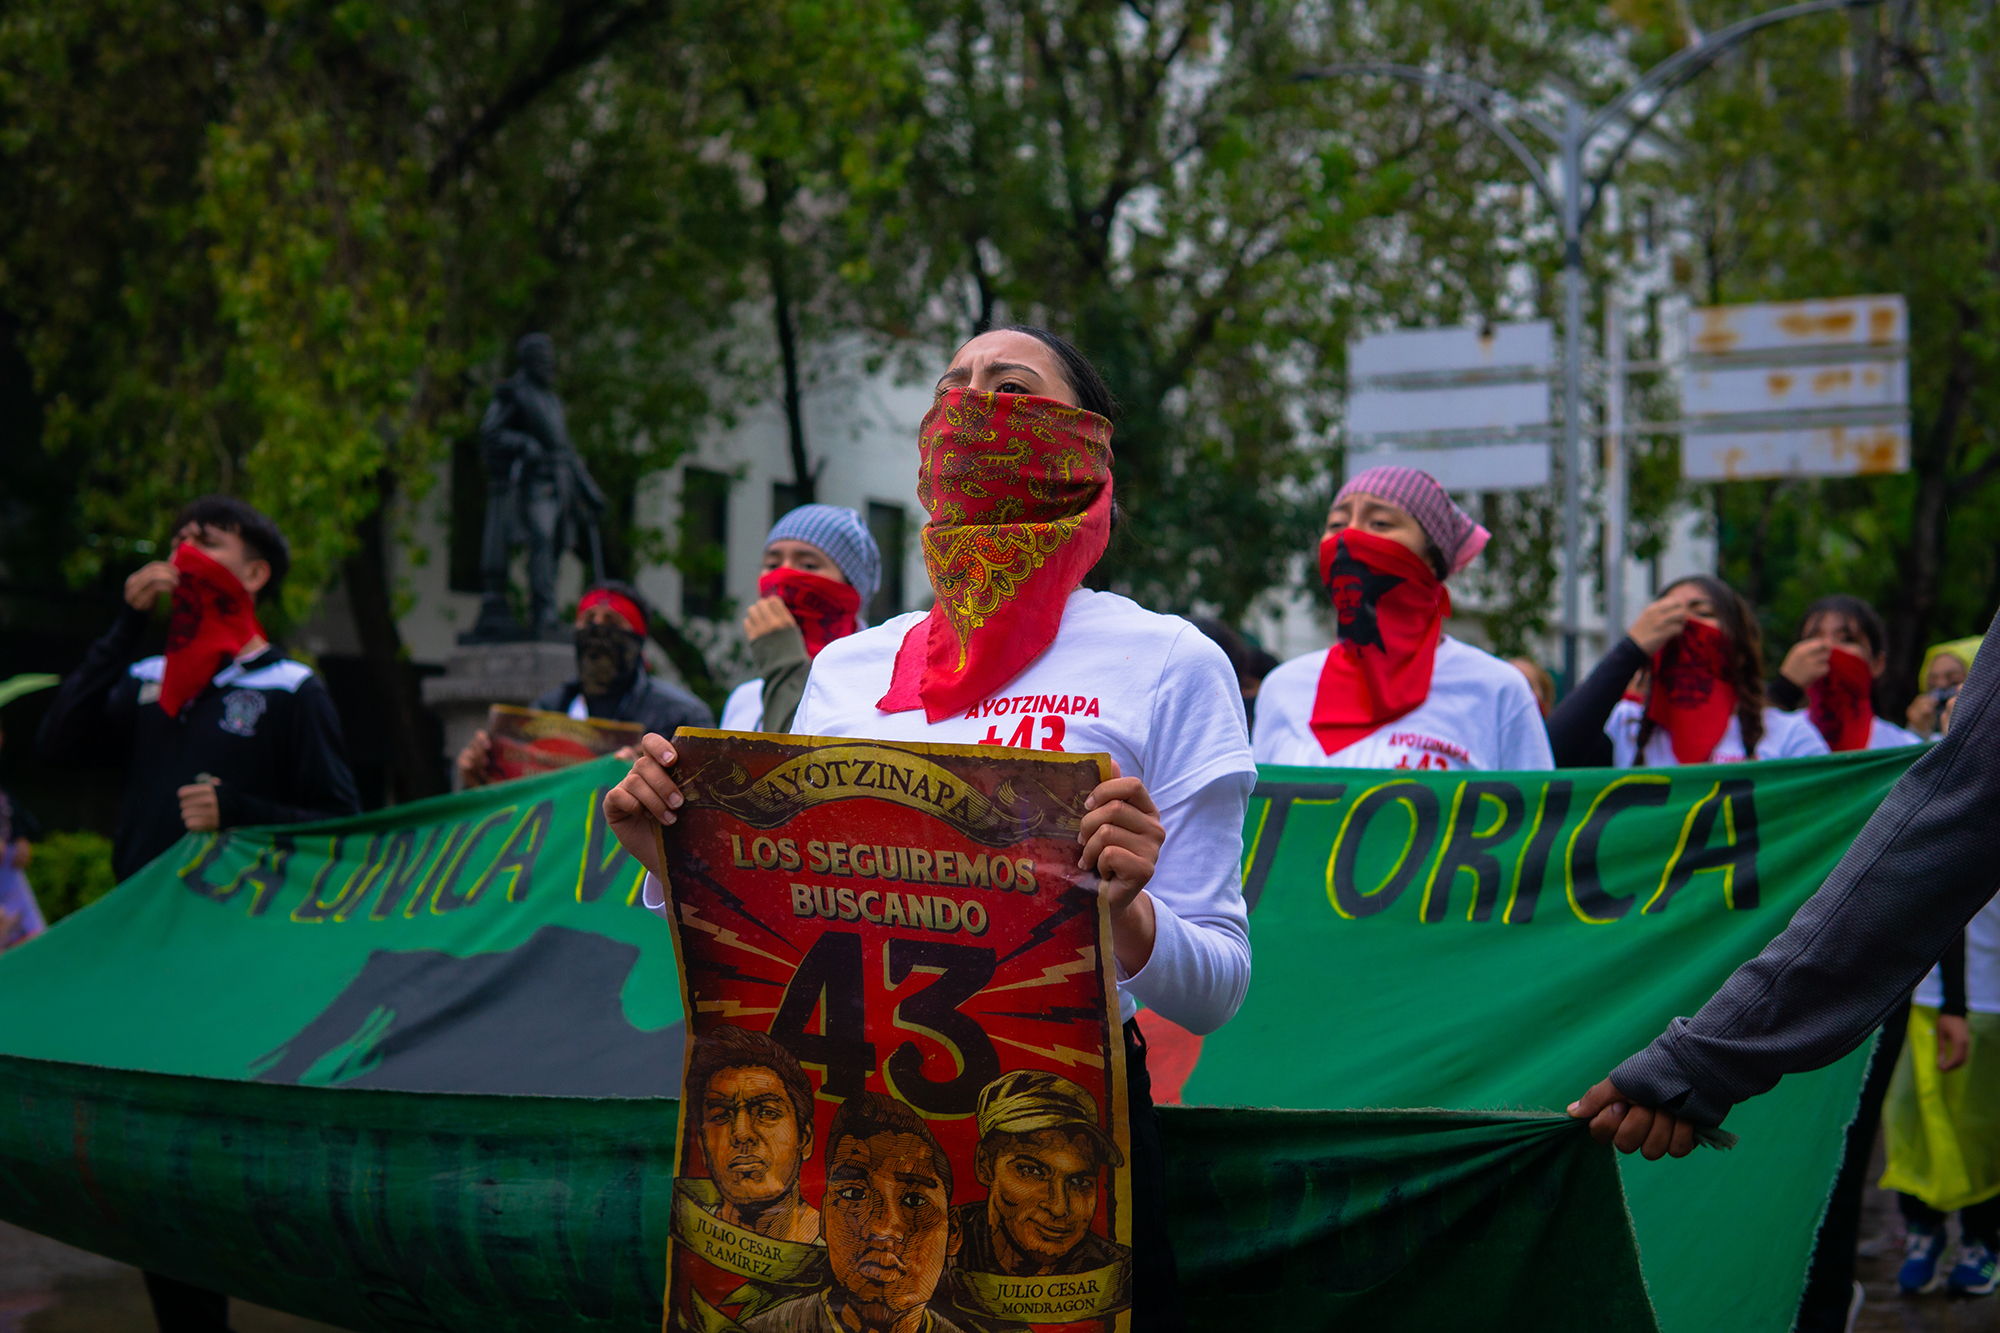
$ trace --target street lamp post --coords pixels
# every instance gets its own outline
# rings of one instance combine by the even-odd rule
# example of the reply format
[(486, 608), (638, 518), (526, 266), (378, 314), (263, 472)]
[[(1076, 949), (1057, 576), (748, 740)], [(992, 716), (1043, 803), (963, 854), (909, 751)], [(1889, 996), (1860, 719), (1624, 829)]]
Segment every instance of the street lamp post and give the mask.
[[(1806, 0), (1742, 20), (1707, 36), (1656, 65), (1604, 106), (1588, 115), (1573, 89), (1564, 92), (1564, 115), (1561, 127), (1499, 90), (1467, 77), (1382, 61), (1346, 63), (1302, 71), (1294, 77), (1301, 82), (1356, 75), (1375, 75), (1418, 83), (1448, 98), (1495, 135), (1522, 165), (1547, 206), (1560, 220), (1563, 234), (1565, 323), (1563, 381), (1563, 585), (1564, 689), (1575, 686), (1578, 667), (1580, 496), (1584, 275), (1582, 237), (1601, 204), (1609, 180), (1629, 150), (1657, 116), (1667, 98), (1748, 37), (1779, 22), (1839, 10), (1870, 7), (1881, 0)], [(1507, 123), (1505, 116), (1515, 116), (1533, 128), (1556, 149), (1562, 181), (1560, 194), (1543, 165)], [(1586, 175), (1585, 160), (1597, 138), (1622, 120), (1624, 129), (1594, 174)], [(1607, 581), (1621, 577), (1622, 571), (1606, 570)], [(1613, 439), (1609, 447), (1622, 450), (1624, 441)]]

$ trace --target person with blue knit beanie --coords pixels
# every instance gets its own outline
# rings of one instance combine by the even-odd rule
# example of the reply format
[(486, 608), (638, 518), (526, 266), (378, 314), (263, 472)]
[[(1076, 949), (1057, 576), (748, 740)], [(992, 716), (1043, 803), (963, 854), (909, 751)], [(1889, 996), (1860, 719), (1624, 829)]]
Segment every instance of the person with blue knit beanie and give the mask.
[(772, 527), (766, 540), (758, 600), (748, 610), (743, 623), (758, 676), (738, 686), (726, 701), (721, 722), (723, 730), (788, 732), (813, 660), (824, 646), (865, 626), (862, 610), (881, 584), (881, 554), (871, 534), (854, 509), (810, 503), (787, 512)]

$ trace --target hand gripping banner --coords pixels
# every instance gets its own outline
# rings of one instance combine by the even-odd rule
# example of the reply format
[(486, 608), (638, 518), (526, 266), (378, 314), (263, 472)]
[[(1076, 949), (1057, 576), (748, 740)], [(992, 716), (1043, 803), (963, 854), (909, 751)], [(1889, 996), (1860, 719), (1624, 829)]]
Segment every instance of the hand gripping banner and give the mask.
[(742, 734), (682, 730), (676, 739), (685, 805), (662, 841), (688, 1037), (663, 1326), (671, 1333), (791, 1333), (852, 1327), (974, 1333), (1007, 1329), (1125, 1330), (1131, 1295), (1129, 1113), (1106, 905), (1076, 859), (1085, 798), (1110, 772), (1098, 756), (808, 739), (781, 742)]

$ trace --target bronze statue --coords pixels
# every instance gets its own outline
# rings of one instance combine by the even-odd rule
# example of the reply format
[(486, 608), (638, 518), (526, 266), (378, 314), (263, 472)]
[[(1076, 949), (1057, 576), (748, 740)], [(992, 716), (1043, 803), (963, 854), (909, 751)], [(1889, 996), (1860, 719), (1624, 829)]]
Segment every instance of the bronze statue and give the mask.
[[(554, 602), (557, 561), (562, 551), (574, 549), (589, 561), (592, 582), (604, 580), (599, 523), (607, 502), (570, 441), (562, 402), (552, 388), (555, 364), (552, 340), (544, 333), (529, 333), (517, 343), (518, 372), (498, 385), (480, 426), (479, 440), (488, 475), (488, 499), (481, 554), (483, 600), (478, 622), (459, 641), (470, 644), (537, 639), (568, 643), (571, 629), (559, 622)], [(515, 544), (527, 547), (531, 614), (526, 628), (517, 623), (507, 601), (508, 559)]]

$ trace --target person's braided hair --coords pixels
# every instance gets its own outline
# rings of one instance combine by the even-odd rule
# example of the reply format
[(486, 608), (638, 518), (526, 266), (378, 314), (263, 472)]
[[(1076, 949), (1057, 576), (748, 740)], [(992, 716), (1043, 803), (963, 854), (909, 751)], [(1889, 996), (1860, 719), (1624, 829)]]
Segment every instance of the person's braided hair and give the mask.
[[(1678, 579), (1660, 591), (1662, 597), (1681, 586), (1691, 584), (1699, 588), (1714, 609), (1715, 617), (1731, 645), (1732, 680), (1737, 696), (1736, 709), (1745, 757), (1754, 757), (1763, 733), (1763, 711), (1766, 704), (1761, 629), (1749, 601), (1719, 579), (1705, 575), (1692, 575)], [(1646, 748), (1659, 726), (1650, 716), (1643, 717), (1638, 733), (1635, 765), (1643, 767)]]

